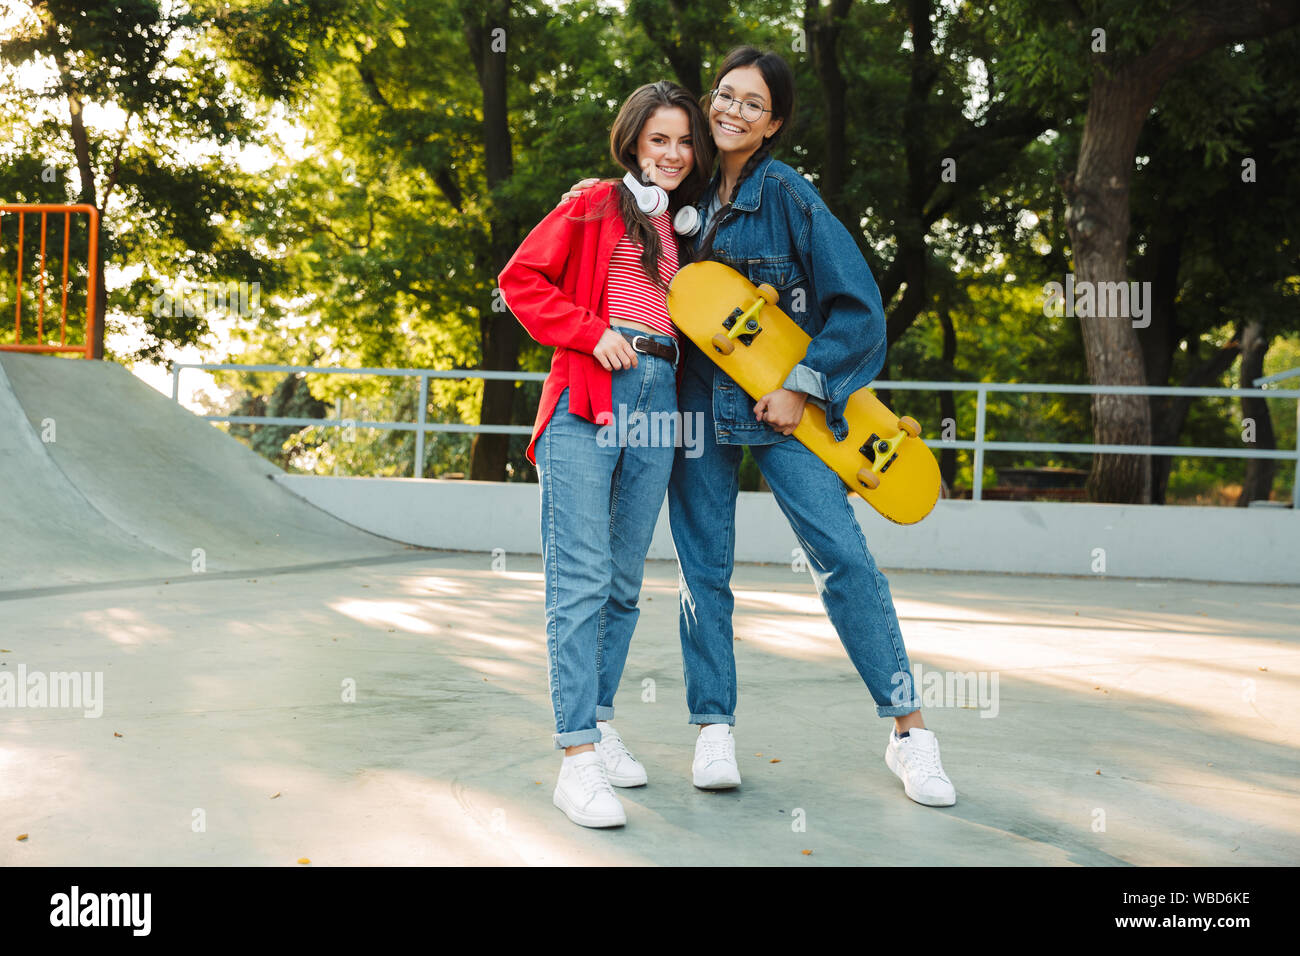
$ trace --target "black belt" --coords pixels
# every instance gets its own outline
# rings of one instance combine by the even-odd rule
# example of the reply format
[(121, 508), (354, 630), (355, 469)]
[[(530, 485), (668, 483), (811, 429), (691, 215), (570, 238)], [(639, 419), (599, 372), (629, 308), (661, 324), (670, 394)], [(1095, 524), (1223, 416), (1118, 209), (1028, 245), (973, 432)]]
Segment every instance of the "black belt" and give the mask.
[(610, 326), (629, 340), (635, 351), (663, 358), (669, 361), (676, 367), (679, 357), (679, 351), (676, 344), (668, 345), (656, 342), (643, 333), (622, 327)]

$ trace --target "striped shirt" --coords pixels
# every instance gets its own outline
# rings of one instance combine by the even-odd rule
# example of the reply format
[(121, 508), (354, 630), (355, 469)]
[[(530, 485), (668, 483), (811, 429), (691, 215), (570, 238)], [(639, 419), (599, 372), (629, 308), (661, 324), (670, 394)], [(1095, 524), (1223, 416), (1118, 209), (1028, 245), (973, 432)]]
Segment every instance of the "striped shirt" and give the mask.
[[(608, 313), (612, 323), (621, 320), (641, 323), (664, 335), (676, 338), (679, 334), (671, 319), (666, 306), (666, 293), (648, 281), (640, 260), (642, 246), (634, 241), (625, 233), (616, 246), (610, 260), (606, 290), (609, 306)], [(660, 276), (666, 283), (671, 281), (678, 270), (678, 253), (670, 215), (667, 211), (650, 220), (655, 227), (661, 242), (659, 265)]]

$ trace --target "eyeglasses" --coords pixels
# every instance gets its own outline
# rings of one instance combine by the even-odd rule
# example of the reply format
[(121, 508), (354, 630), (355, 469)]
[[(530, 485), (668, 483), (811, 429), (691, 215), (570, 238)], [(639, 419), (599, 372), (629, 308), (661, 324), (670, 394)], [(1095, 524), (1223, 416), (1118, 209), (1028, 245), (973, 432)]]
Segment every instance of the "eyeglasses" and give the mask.
[[(763, 108), (758, 102), (747, 100), (740, 103), (740, 116), (747, 122), (757, 122), (763, 114), (771, 111)], [(720, 89), (713, 89), (710, 94), (713, 106), (722, 113), (728, 113), (736, 101), (731, 94)]]

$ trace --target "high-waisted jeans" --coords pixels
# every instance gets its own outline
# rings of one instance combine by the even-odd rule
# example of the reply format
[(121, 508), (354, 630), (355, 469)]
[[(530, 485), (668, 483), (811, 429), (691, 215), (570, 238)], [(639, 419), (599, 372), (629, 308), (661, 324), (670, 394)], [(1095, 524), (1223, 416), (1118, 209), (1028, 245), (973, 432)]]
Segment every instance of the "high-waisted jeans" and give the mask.
[[(736, 502), (743, 445), (716, 442), (713, 408), (713, 365), (689, 344), (684, 349), (685, 370), (678, 399), (681, 416), (703, 416), (693, 457), (677, 453), (668, 493), (670, 523), (681, 572), (679, 625), (690, 723), (735, 723), (737, 690), (732, 621), (734, 601), (730, 585), (734, 559)], [(876, 565), (849, 502), (842, 480), (795, 438), (771, 444), (750, 444), (750, 449), (807, 558), (814, 582), (830, 621), (874, 701), (878, 716), (900, 716), (919, 709), (920, 705), (887, 579)]]
[[(602, 427), (569, 412), (567, 388), (535, 446), (541, 497), (541, 527), (550, 690), (556, 726), (554, 738), (556, 749), (600, 741), (596, 721), (613, 719), (613, 705), (639, 613), (638, 601), (647, 553), (660, 512), (681, 431), (677, 416), (676, 375), (672, 361), (638, 352), (636, 368), (612, 371), (613, 422)], [(672, 343), (671, 337), (646, 334), (656, 342)]]

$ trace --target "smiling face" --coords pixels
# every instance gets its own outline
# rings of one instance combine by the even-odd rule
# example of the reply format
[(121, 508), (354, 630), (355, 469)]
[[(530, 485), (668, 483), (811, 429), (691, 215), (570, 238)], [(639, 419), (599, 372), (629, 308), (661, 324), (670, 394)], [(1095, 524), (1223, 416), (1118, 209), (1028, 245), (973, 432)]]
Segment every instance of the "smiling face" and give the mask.
[(773, 109), (770, 92), (759, 68), (751, 65), (734, 69), (724, 75), (718, 85), (718, 89), (729, 94), (734, 101), (725, 113), (710, 103), (709, 118), (715, 146), (719, 152), (749, 154), (778, 131), (783, 121), (773, 118), (772, 112), (763, 112), (757, 121), (749, 121), (741, 114), (743, 102), (752, 102), (767, 111)]
[(686, 111), (678, 107), (660, 107), (651, 115), (642, 128), (636, 144), (637, 164), (644, 174), (649, 166), (649, 179), (667, 191), (673, 191), (694, 168), (694, 150), (690, 121)]

